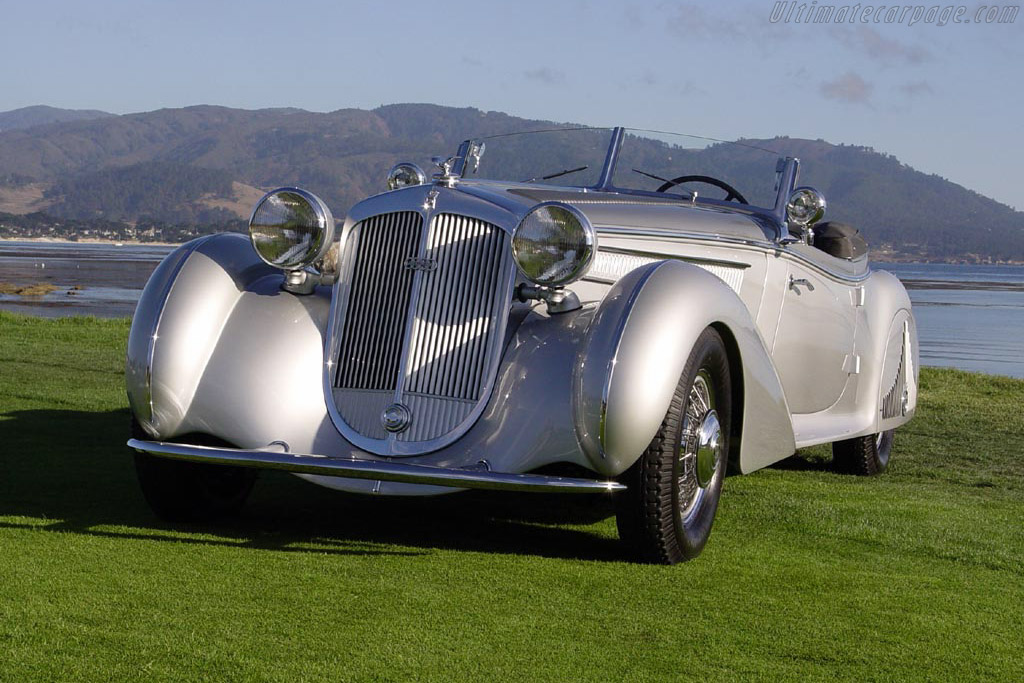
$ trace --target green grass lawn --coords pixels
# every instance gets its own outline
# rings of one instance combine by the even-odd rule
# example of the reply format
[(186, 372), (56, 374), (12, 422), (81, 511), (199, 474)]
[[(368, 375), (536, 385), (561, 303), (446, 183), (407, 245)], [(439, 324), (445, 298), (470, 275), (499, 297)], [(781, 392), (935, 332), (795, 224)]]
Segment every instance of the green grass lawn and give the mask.
[(123, 359), (128, 322), (87, 319), (39, 320), (0, 312), (0, 680), (550, 680), (802, 679), (897, 680), (1024, 680), (1024, 382), (947, 370), (924, 370), (918, 418), (898, 432), (889, 474), (870, 480), (829, 473), (826, 450), (816, 449), (770, 470), (727, 479), (712, 539), (698, 560), (673, 567), (632, 565), (621, 555), (608, 500), (475, 493), (420, 500), (368, 499), (323, 490), (286, 475), (264, 475), (241, 517), (219, 525), (192, 527), (163, 524), (149, 512), (136, 486), (127, 439), (129, 420), (123, 386)]

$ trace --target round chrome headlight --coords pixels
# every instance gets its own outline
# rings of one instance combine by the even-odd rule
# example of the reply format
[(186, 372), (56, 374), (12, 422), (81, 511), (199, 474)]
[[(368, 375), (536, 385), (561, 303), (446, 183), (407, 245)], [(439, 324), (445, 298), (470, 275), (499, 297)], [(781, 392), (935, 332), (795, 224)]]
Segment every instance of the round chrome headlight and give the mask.
[(415, 164), (402, 162), (396, 165), (388, 172), (386, 184), (389, 191), (411, 186), (426, 184), (426, 176), (423, 170)]
[(794, 190), (790, 196), (786, 207), (788, 220), (800, 226), (812, 225), (820, 220), (824, 215), (826, 208), (826, 201), (823, 195), (816, 189), (809, 187), (799, 187)]
[(516, 227), (512, 235), (512, 251), (518, 267), (525, 277), (535, 284), (550, 287), (559, 287), (581, 278), (590, 266), (596, 251), (596, 234), (588, 219), (579, 210), (567, 205), (553, 202), (538, 205), (527, 214)]
[(299, 270), (315, 262), (327, 252), (333, 240), (335, 227), (333, 216), (324, 202), (311, 193), (295, 188), (281, 188), (268, 193), (257, 203), (249, 222), (250, 239), (255, 250), (261, 259), (270, 265), (285, 270)]

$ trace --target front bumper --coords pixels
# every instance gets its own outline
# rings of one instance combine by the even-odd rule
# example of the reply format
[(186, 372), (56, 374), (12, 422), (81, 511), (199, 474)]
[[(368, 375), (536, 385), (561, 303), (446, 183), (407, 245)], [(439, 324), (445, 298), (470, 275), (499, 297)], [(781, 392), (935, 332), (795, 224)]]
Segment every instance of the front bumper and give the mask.
[(169, 459), (200, 463), (280, 470), (294, 473), (461, 488), (533, 492), (589, 493), (608, 493), (626, 489), (624, 485), (612, 480), (595, 480), (527, 474), (492, 472), (486, 469), (447, 468), (391, 462), (340, 458), (317, 455), (283, 453), (271, 451), (224, 448), (130, 439), (127, 445), (138, 451)]

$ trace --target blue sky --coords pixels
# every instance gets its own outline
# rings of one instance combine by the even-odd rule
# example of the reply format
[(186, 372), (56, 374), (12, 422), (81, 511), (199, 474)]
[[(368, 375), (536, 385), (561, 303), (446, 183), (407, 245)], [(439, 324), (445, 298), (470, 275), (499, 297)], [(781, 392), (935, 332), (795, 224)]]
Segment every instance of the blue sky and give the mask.
[[(735, 3), (538, 1), (493, 2), (312, 2), (115, 0), (5, 2), (0, 32), (0, 111), (36, 104), (124, 113), (207, 103), (246, 108), (293, 106), (318, 111), (404, 102), (426, 102), (501, 111), (520, 116), (597, 125), (625, 125), (727, 138), (784, 135), (871, 146), (923, 171), (939, 175), (1024, 210), (1024, 12), (1011, 24), (911, 22), (913, 9), (899, 23), (862, 21), (865, 3), (856, 22), (805, 23), (770, 21), (776, 0)], [(968, 2), (960, 19), (973, 19), (982, 3)]]

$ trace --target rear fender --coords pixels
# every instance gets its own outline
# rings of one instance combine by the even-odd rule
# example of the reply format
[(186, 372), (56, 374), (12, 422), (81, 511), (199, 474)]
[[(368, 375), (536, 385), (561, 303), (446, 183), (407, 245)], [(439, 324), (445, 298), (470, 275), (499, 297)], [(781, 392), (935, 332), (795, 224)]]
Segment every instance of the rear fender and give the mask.
[(676, 261), (662, 261), (638, 268), (619, 280), (606, 295), (589, 329), (577, 363), (574, 378), (574, 412), (578, 441), (597, 472), (616, 476), (635, 462), (653, 439), (665, 415), (693, 345), (706, 327), (713, 325), (732, 337), (737, 358), (731, 358), (733, 373), (741, 373), (739, 405), (734, 405), (733, 414), (740, 417), (740, 430), (734, 429), (730, 457), (746, 473), (790, 456), (795, 450), (793, 429), (781, 384), (750, 314), (733, 290), (717, 277), (696, 266)]
[(882, 432), (908, 422), (916, 412), (920, 363), (917, 331), (909, 297), (901, 282), (887, 271), (874, 271), (865, 285), (865, 325), (858, 330), (858, 353), (862, 359), (863, 366), (860, 373), (862, 385), (858, 387), (857, 405), (864, 406), (862, 422), (864, 426), (856, 435)]

